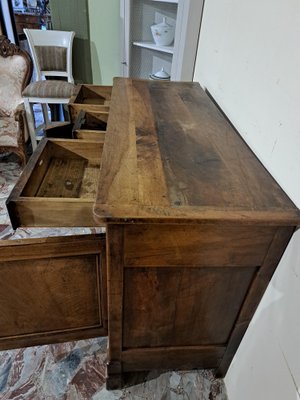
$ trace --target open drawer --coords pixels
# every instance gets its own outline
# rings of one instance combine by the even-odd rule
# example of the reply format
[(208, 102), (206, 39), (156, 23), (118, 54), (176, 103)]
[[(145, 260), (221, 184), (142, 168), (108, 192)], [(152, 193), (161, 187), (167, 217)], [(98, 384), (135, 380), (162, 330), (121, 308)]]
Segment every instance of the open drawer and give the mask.
[(19, 347), (81, 339), (107, 335), (107, 304), (106, 279), (105, 234), (91, 234), (85, 235), (16, 240), (0, 240), (0, 313), (1, 317), (0, 336), (0, 350)]
[(83, 110), (81, 110), (77, 117), (74, 125), (72, 134), (74, 139), (78, 139), (100, 141), (104, 141), (107, 128), (108, 113), (104, 113), (99, 111), (92, 112), (88, 112)]
[(45, 129), (45, 136), (49, 138), (58, 138), (73, 139), (88, 140), (104, 142), (105, 138), (105, 134), (107, 129), (108, 113), (100, 111), (86, 112), (88, 111), (81, 110), (78, 114), (74, 124), (69, 122), (55, 125), (56, 126), (51, 126)]
[(44, 227), (80, 227), (94, 227), (93, 210), (98, 182), (98, 177), (103, 147), (103, 142), (84, 141), (84, 140), (43, 139), (27, 164), (18, 182), (11, 193), (7, 201), (7, 207), (14, 230), (19, 226)]
[(112, 86), (102, 86), (82, 84), (79, 88), (75, 95), (71, 98), (68, 104), (71, 120), (74, 124), (78, 114), (81, 110), (92, 112), (109, 112), (110, 101), (111, 101)]

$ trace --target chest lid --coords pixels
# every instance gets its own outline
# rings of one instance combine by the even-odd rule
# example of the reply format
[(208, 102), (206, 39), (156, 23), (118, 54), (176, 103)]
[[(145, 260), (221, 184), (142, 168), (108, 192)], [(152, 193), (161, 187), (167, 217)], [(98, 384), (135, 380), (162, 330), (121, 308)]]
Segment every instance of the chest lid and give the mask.
[(113, 87), (110, 112), (107, 129), (108, 133), (104, 145), (97, 198), (94, 210), (96, 221), (113, 222), (169, 222), (226, 220), (294, 225), (300, 218), (299, 211), (257, 158), (223, 114), (197, 83), (177, 82), (163, 82), (116, 78)]

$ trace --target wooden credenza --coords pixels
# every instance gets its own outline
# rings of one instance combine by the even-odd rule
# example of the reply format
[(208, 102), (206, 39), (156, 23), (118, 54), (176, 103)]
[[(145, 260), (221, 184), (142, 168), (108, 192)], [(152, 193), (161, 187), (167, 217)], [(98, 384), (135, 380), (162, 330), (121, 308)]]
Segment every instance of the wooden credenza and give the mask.
[[(123, 373), (155, 369), (214, 368), (220, 376), (225, 374), (259, 302), (300, 219), (300, 212), (266, 170), (220, 111), (196, 83), (158, 82), (115, 78), (109, 103), (107, 126), (103, 141), (48, 139), (41, 142), (6, 204), (14, 226), (106, 226), (106, 234), (65, 239), (39, 239), (13, 242), (3, 241), (0, 246), (0, 272), (1, 276), (0, 309), (2, 320), (0, 331), (0, 348), (5, 348), (94, 336), (109, 335), (107, 378), (107, 388), (121, 387)], [(40, 288), (35, 296), (28, 291), (36, 286)]]
[(24, 35), (23, 29), (25, 28), (32, 29), (41, 29), (42, 23), (46, 25), (50, 23), (51, 21), (51, 16), (49, 15), (42, 15), (30, 13), (15, 13), (14, 16), (15, 18), (16, 28), (18, 35)]
[(23, 30), (24, 28), (35, 29), (40, 29), (41, 25), (41, 18), (38, 14), (22, 13), (16, 13), (14, 14), (15, 18), (15, 21), (18, 35), (19, 34), (23, 34)]

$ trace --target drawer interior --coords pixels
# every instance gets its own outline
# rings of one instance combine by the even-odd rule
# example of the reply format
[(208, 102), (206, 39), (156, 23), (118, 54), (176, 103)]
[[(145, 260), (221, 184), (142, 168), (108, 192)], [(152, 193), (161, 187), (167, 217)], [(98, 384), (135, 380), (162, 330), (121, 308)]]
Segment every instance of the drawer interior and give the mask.
[(86, 85), (82, 85), (76, 96), (76, 97), (73, 102), (75, 103), (86, 104), (92, 104), (105, 105), (109, 104), (111, 97), (112, 86), (102, 86)]
[(112, 86), (81, 85), (78, 91), (70, 100), (68, 106), (71, 120), (74, 124), (76, 120), (81, 111), (98, 112), (105, 114), (107, 114), (107, 119), (109, 113), (111, 97), (112, 90)]
[(72, 132), (72, 137), (75, 139), (87, 140), (100, 141), (105, 141), (105, 135), (107, 128), (108, 113), (106, 112), (92, 111), (94, 112), (88, 112), (81, 110), (77, 116)]
[(77, 129), (86, 130), (91, 130), (106, 131), (107, 127), (108, 113), (95, 111), (91, 112), (85, 112), (83, 109), (78, 115), (76, 121), (74, 125), (74, 130), (79, 130)]
[(96, 194), (103, 143), (86, 143), (81, 147), (72, 142), (60, 141), (48, 141), (37, 161), (35, 167), (28, 180), (21, 194), (22, 197), (71, 198), (95, 198)]
[(45, 137), (50, 138), (72, 139), (73, 138), (72, 133), (73, 128), (73, 124), (69, 122), (63, 122), (65, 123), (54, 124), (46, 128), (45, 127), (44, 133), (45, 131)]
[(93, 212), (93, 206), (95, 201), (98, 184), (100, 165), (104, 141), (81, 140), (73, 139), (66, 140), (62, 139), (43, 139), (27, 164), (17, 184), (11, 193), (6, 203), (12, 225), (14, 229), (21, 226), (38, 227), (95, 227)]

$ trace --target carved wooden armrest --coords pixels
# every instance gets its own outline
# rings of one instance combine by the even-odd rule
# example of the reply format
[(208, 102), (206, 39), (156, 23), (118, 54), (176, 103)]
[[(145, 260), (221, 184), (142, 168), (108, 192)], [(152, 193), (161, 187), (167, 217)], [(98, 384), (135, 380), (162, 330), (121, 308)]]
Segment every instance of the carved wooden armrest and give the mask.
[(22, 124), (23, 120), (25, 113), (24, 105), (23, 104), (19, 104), (16, 109), (14, 114), (15, 120), (19, 122), (20, 124), (21, 122)]
[(17, 107), (14, 114), (15, 121), (17, 121), (18, 122), (19, 130), (18, 140), (20, 148), (21, 147), (23, 147), (25, 143), (26, 137), (25, 131), (26, 127), (25, 122), (25, 109), (23, 104), (22, 103), (17, 106)]

